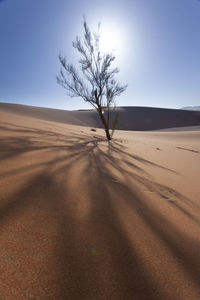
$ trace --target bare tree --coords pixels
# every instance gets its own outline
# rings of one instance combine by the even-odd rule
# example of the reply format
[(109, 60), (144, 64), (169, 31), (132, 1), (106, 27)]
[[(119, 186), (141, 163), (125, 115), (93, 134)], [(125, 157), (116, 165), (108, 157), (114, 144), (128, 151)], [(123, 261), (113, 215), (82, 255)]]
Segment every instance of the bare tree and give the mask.
[[(99, 47), (100, 35), (100, 25), (99, 23), (97, 32), (91, 33), (85, 18), (83, 24), (84, 30), (84, 36), (83, 41), (77, 36), (75, 41), (72, 44), (74, 48), (80, 53), (79, 65), (82, 75), (81, 77), (73, 65), (66, 62), (66, 58), (60, 55), (59, 54), (59, 59), (62, 66), (60, 72), (59, 76), (57, 76), (57, 82), (68, 91), (68, 95), (72, 97), (81, 97), (85, 102), (89, 102), (97, 111), (102, 122), (108, 141), (112, 138), (109, 131), (110, 127), (110, 109), (114, 104), (115, 97), (120, 95), (126, 89), (127, 85), (121, 85), (116, 81), (115, 76), (120, 70), (117, 68), (110, 68), (116, 57), (112, 53), (102, 54)], [(103, 114), (105, 110), (106, 114)]]

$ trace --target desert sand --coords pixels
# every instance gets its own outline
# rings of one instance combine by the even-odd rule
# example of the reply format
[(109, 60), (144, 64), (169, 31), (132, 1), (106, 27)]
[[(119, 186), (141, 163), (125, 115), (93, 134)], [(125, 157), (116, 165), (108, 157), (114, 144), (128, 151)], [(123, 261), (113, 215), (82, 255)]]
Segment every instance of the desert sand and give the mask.
[[(177, 120), (174, 115), (168, 116), (172, 129), (161, 131), (132, 131), (131, 117), (122, 116), (131, 123), (125, 125), (131, 130), (117, 130), (111, 143), (106, 142), (104, 132), (100, 127), (92, 132), (90, 126), (97, 127), (94, 112), (77, 112), (79, 117), (72, 112), (68, 114), (68, 119), (63, 111), (59, 121), (59, 112), (46, 109), (48, 118), (41, 113), (42, 109), (27, 108), (4, 105), (0, 105), (0, 287), (0, 297), (5, 300), (52, 299), (82, 299), (95, 300), (99, 299), (150, 300), (200, 300), (200, 140), (199, 115), (194, 123), (188, 122), (189, 115), (181, 115), (181, 123), (178, 130), (174, 129)], [(155, 122), (155, 117), (148, 115), (149, 120), (154, 119), (153, 129), (159, 129), (160, 118)]]

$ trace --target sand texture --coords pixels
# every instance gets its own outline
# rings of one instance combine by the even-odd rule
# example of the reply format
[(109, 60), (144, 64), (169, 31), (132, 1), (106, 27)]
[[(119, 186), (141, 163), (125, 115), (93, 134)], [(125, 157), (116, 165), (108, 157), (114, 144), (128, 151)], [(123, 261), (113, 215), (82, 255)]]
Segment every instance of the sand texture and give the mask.
[[(182, 121), (186, 129), (154, 132), (116, 131), (112, 143), (107, 143), (102, 129), (91, 130), (80, 116), (79, 123), (70, 124), (57, 120), (48, 119), (30, 114), (23, 110), (21, 113), (0, 107), (0, 298), (4, 300), (54, 299), (121, 300), (200, 300), (200, 130), (195, 126), (193, 131), (190, 123)], [(93, 121), (88, 117), (88, 124)], [(55, 112), (51, 110), (52, 118)]]

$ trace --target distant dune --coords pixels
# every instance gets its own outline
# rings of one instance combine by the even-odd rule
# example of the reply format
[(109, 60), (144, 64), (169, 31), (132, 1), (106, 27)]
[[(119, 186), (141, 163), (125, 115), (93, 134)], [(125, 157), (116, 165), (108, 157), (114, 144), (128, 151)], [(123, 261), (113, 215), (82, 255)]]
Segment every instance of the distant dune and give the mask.
[(85, 126), (91, 126), (100, 127), (100, 124), (98, 122), (97, 116), (95, 111), (87, 110), (89, 111), (71, 111), (55, 109), (38, 107), (30, 106), (15, 104), (0, 103), (0, 110), (25, 116), (44, 120), (57, 122), (74, 125)]
[(200, 111), (200, 106), (189, 106), (185, 107), (181, 108), (181, 109), (188, 110), (193, 110)]
[[(121, 130), (125, 130), (144, 131), (164, 129), (171, 128), (195, 126), (200, 126), (200, 112), (196, 111), (192, 111), (173, 109), (154, 108), (146, 107), (117, 107), (114, 113), (111, 113), (111, 123), (115, 114), (119, 112), (119, 122), (117, 129)], [(0, 103), (0, 110), (3, 111), (34, 118), (57, 122), (74, 125), (94, 127), (101, 128), (101, 123), (98, 116), (96, 111), (92, 110), (84, 110), (70, 111), (46, 108), (37, 107), (22, 105), (14, 104)]]

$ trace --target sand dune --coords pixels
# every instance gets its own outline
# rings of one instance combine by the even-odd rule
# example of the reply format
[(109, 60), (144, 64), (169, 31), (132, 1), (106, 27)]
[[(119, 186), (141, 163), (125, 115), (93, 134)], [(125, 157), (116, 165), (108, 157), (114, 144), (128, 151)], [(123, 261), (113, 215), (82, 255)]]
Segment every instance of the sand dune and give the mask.
[[(0, 297), (7, 300), (48, 299), (80, 299), (171, 300), (197, 300), (200, 296), (200, 190), (199, 182), (200, 174), (200, 130), (193, 130), (150, 132), (116, 131), (112, 143), (107, 143), (102, 129), (97, 129), (95, 133), (83, 125), (95, 127), (95, 112), (67, 112), (0, 104), (0, 111), (0, 255)], [(171, 127), (176, 127), (178, 123), (187, 126), (199, 122), (199, 115), (195, 115), (194, 123), (188, 121), (194, 115), (178, 115), (179, 122), (174, 120)], [(162, 128), (161, 117), (156, 118), (155, 110), (150, 109), (157, 127)], [(131, 115), (128, 111), (127, 118), (131, 122)], [(126, 108), (121, 108), (122, 111), (125, 117)], [(125, 123), (130, 129), (133, 124)]]
[[(117, 107), (115, 112), (111, 113), (111, 124), (114, 117), (118, 112), (119, 116), (119, 122), (116, 129), (124, 130), (145, 131), (154, 130), (177, 127), (200, 126), (200, 111), (187, 111), (175, 109), (167, 109), (143, 107)], [(23, 105), (14, 104), (0, 103), (0, 110), (3, 111), (21, 115), (49, 121), (58, 122), (68, 124), (101, 128), (102, 126), (96, 111), (92, 110), (84, 111), (67, 111), (55, 109), (44, 108), (27, 106)]]

